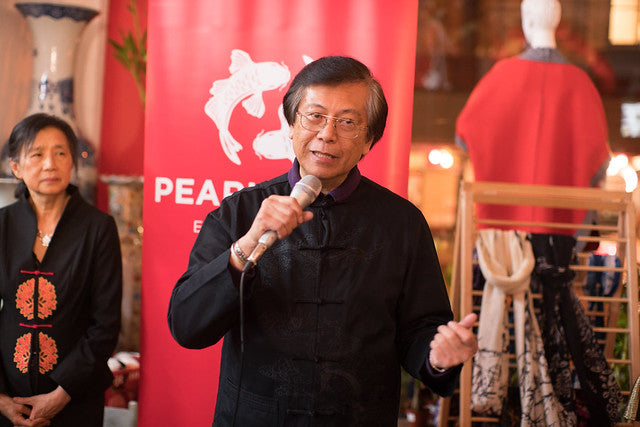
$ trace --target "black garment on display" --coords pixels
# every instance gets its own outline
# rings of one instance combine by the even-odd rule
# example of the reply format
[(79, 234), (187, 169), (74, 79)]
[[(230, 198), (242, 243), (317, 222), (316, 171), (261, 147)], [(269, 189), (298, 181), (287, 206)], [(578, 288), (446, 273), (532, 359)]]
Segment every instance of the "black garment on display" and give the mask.
[(620, 418), (618, 407), (621, 399), (620, 389), (593, 330), (590, 321), (572, 288), (572, 284), (575, 274), (569, 267), (576, 258), (575, 248), (576, 240), (570, 236), (543, 234), (531, 234), (530, 238), (536, 260), (531, 286), (534, 291), (541, 291), (543, 295), (540, 322), (547, 359), (554, 389), (561, 403), (569, 410), (575, 411), (575, 402), (574, 387), (569, 360), (573, 362), (580, 385), (580, 396), (589, 412), (588, 426), (600, 427), (615, 424)]

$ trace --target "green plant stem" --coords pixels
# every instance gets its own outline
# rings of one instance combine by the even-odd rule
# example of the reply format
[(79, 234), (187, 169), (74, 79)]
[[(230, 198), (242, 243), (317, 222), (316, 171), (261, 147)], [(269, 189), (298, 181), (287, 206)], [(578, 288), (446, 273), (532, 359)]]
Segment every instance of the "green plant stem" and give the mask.
[(128, 11), (131, 13), (133, 21), (133, 32), (121, 33), (122, 43), (109, 38), (109, 42), (114, 49), (114, 56), (125, 68), (131, 74), (134, 79), (139, 96), (144, 106), (146, 102), (146, 91), (145, 87), (146, 73), (146, 58), (147, 53), (146, 48), (147, 34), (146, 30), (142, 31), (139, 18), (136, 0), (130, 0), (127, 6)]

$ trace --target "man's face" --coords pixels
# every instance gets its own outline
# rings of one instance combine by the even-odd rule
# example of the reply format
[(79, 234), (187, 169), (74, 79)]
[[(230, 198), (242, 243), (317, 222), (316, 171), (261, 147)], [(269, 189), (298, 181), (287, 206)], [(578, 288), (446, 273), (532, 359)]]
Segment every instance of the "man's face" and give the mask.
[[(356, 138), (347, 138), (339, 136), (334, 125), (335, 121), (330, 119), (321, 131), (311, 131), (304, 128), (301, 124), (300, 115), (296, 115), (296, 120), (290, 128), (289, 134), (293, 142), (293, 149), (300, 166), (300, 173), (302, 177), (306, 175), (313, 175), (320, 179), (323, 185), (322, 192), (326, 194), (340, 185), (346, 178), (349, 172), (370, 149), (372, 140), (367, 140), (367, 128), (361, 128)], [(298, 113), (305, 115), (314, 113), (341, 119), (353, 120), (358, 127), (367, 127), (367, 119), (366, 104), (369, 94), (369, 88), (363, 83), (346, 83), (335, 86), (317, 85), (309, 86), (298, 108)]]

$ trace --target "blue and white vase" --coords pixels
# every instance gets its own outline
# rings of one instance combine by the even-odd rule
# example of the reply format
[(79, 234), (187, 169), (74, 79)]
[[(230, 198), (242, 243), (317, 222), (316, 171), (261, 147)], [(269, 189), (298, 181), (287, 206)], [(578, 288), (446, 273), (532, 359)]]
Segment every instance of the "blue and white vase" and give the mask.
[(76, 133), (79, 139), (77, 172), (72, 181), (78, 186), (81, 193), (88, 202), (95, 204), (97, 177), (96, 155), (94, 147), (83, 135), (76, 122), (74, 108), (74, 61), (76, 48), (81, 34), (86, 25), (98, 14), (97, 10), (84, 7), (29, 1), (20, 1), (14, 5), (25, 18), (33, 35), (33, 66), (31, 99), (26, 116), (40, 112), (53, 114), (67, 121)]

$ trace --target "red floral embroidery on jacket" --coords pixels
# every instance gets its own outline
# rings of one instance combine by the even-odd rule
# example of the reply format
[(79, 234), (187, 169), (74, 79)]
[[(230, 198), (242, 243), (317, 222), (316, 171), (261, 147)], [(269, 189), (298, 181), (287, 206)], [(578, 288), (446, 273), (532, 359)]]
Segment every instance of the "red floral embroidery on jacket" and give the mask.
[[(43, 277), (38, 277), (38, 318), (44, 319), (51, 315), (57, 307), (57, 298), (54, 285)], [(26, 319), (31, 320), (34, 318), (34, 306), (35, 284), (35, 279), (32, 278), (25, 281), (19, 286), (16, 295), (16, 307)]]
[(58, 359), (58, 355), (57, 346), (55, 340), (50, 337), (40, 331), (39, 336), (40, 351), (39, 354), (39, 371), (42, 375), (52, 370), (57, 363)]
[(32, 278), (27, 280), (20, 285), (17, 290), (16, 297), (16, 307), (20, 312), (26, 319), (31, 320), (34, 318), (34, 301), (35, 279)]
[(39, 291), (38, 302), (38, 316), (40, 319), (44, 319), (51, 315), (57, 307), (57, 299), (55, 290), (55, 286), (50, 282), (44, 278), (40, 277), (38, 284)]
[(16, 343), (14, 354), (14, 361), (19, 371), (23, 373), (27, 373), (31, 350), (31, 333), (28, 333), (20, 337), (19, 337)]
[[(55, 340), (50, 337), (46, 334), (39, 332), (39, 344), (40, 348), (39, 357), (39, 370), (40, 374), (45, 374), (53, 369), (58, 360), (58, 355), (57, 346)], [(28, 369), (31, 352), (31, 333), (28, 333), (18, 338), (14, 353), (14, 361), (18, 369), (23, 373), (27, 373)]]
[[(54, 285), (43, 277), (37, 277), (38, 285), (37, 318), (44, 319), (51, 316), (57, 307), (57, 297)], [(30, 278), (19, 285), (16, 294), (16, 307), (22, 316), (29, 320), (33, 320), (35, 316), (34, 298), (36, 293), (36, 278)], [(52, 370), (58, 362), (58, 352), (55, 340), (43, 332), (38, 332), (39, 351), (38, 355), (39, 373), (44, 374)], [(31, 354), (31, 342), (32, 332), (23, 335), (17, 339), (14, 354), (14, 362), (18, 370), (23, 373), (27, 373)], [(26, 325), (21, 323), (21, 325), (29, 328), (50, 327), (52, 325), (33, 324)]]

